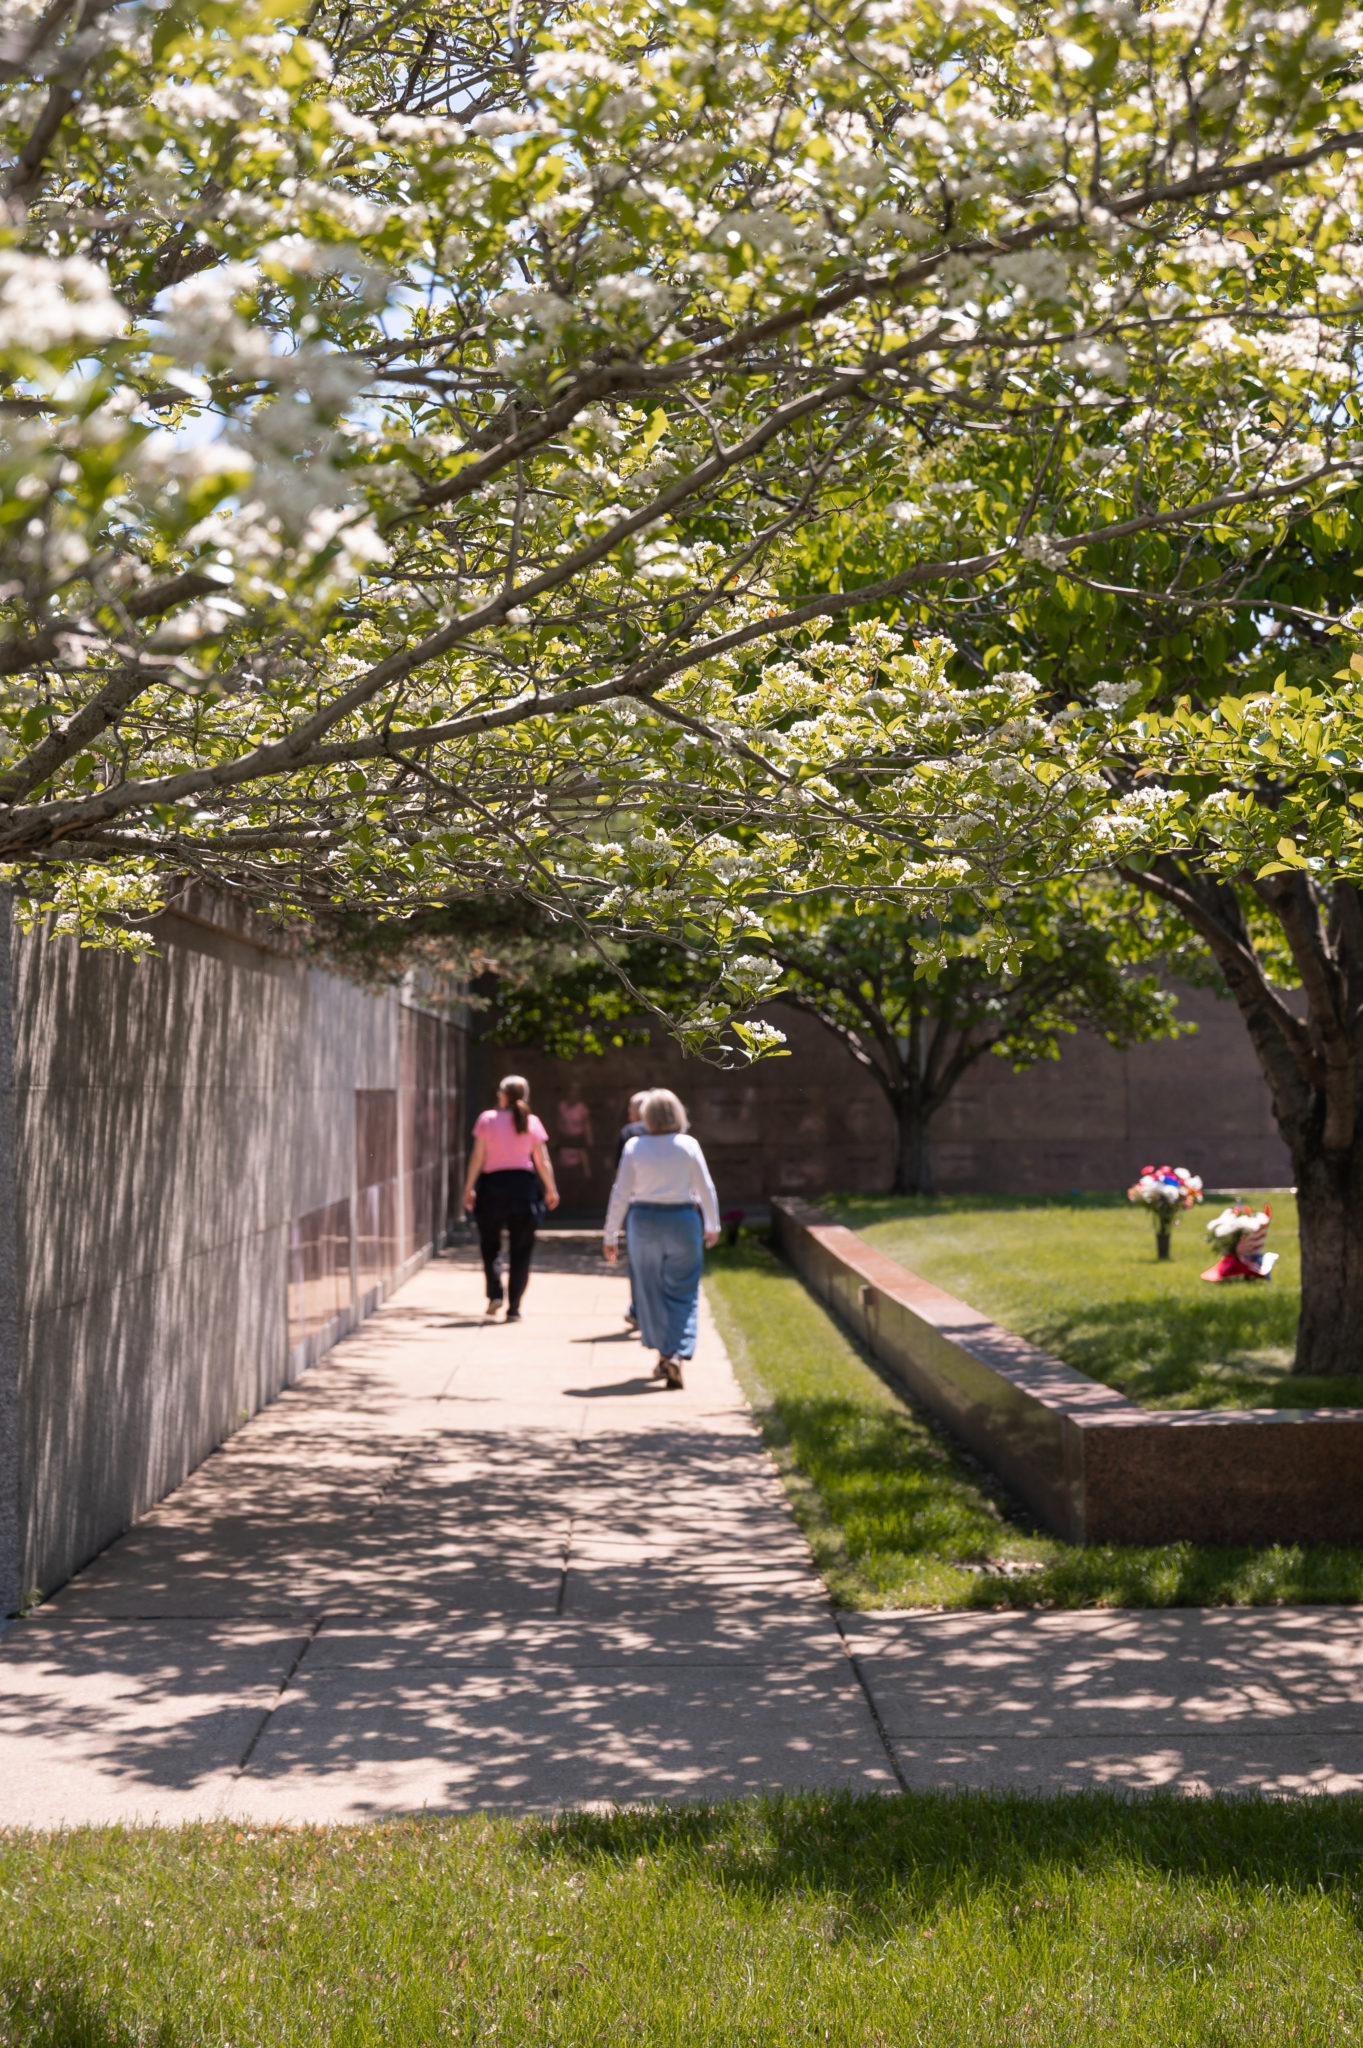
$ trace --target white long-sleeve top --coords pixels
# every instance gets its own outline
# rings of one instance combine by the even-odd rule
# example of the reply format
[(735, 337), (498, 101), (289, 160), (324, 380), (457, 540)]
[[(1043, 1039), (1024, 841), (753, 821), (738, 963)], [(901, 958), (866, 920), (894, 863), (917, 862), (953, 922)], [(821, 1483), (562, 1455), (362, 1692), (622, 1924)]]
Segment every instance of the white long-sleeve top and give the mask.
[(705, 1232), (717, 1233), (720, 1227), (715, 1189), (700, 1144), (687, 1133), (671, 1133), (638, 1135), (626, 1144), (609, 1198), (604, 1234), (608, 1243), (617, 1240), (631, 1202), (700, 1207)]

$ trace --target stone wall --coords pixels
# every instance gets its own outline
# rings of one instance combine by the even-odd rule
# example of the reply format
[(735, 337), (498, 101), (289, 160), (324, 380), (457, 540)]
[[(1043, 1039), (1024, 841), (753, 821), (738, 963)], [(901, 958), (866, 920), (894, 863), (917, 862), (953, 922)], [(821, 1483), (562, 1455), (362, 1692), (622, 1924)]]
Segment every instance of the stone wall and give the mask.
[(1142, 1408), (1105, 1384), (1089, 1379), (915, 1274), (799, 1198), (773, 1204), (773, 1233), (778, 1247), (812, 1290), (906, 1389), (994, 1471), (1043, 1525), (1073, 1544), (1149, 1545), (1182, 1542), (1208, 1545), (1355, 1544), (1363, 1539), (1363, 1410), (1162, 1411)]
[[(1065, 1041), (1060, 1058), (1017, 1074), (1002, 1060), (988, 1056), (971, 1071), (934, 1124), (933, 1166), (941, 1191), (1060, 1191), (1125, 1187), (1145, 1162), (1184, 1164), (1214, 1187), (1280, 1186), (1290, 1182), (1290, 1167), (1244, 1025), (1234, 1005), (1201, 990), (1180, 989), (1180, 1014), (1198, 1023), (1197, 1035), (1120, 1052), (1084, 1033)], [(474, 1112), (504, 1072), (524, 1071), (549, 1132), (567, 1213), (594, 1214), (604, 1207), (613, 1169), (616, 1134), (631, 1090), (650, 1085), (671, 1085), (686, 1102), (715, 1174), (722, 1207), (763, 1204), (773, 1196), (885, 1189), (891, 1175), (892, 1141), (883, 1095), (821, 1025), (777, 1007), (768, 1014), (788, 1035), (791, 1055), (728, 1074), (682, 1055), (670, 1040), (622, 1049), (606, 1058), (550, 1059), (531, 1049), (479, 1044), (471, 1050)]]
[(3, 987), (14, 1054), (0, 1122), (0, 1160), (14, 1236), (13, 1333), (5, 1346), (6, 1251), (0, 1240), (0, 1370), (0, 1460), (11, 1443), (11, 1526), (0, 1530), (0, 1578), (8, 1579), (4, 1612), (35, 1588), (48, 1592), (167, 1492), (245, 1419), (275, 1396), (444, 1239), (447, 1180), (460, 1166), (463, 1035), (442, 1019), (317, 970), (201, 899), (156, 922), (157, 956), (145, 960), (14, 935)]

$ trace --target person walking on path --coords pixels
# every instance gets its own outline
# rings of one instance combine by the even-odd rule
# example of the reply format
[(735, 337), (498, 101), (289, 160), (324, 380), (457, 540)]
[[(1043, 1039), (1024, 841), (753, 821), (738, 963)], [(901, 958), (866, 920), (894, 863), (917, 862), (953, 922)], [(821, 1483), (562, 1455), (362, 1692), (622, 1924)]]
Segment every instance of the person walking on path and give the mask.
[(621, 1127), (617, 1142), (615, 1164), (617, 1172), (626, 1145), (632, 1137), (644, 1135), (646, 1128), (642, 1120), (642, 1109), (649, 1090), (635, 1092), (629, 1098), (626, 1123)]
[[(625, 1147), (631, 1138), (644, 1135), (645, 1129), (641, 1114), (648, 1090), (635, 1092), (629, 1098), (626, 1122), (619, 1132), (616, 1151), (615, 1167), (618, 1172)], [(623, 1316), (627, 1327), (633, 1330), (638, 1329), (638, 1320), (632, 1295)]]
[(622, 1225), (626, 1232), (635, 1307), (643, 1342), (660, 1353), (655, 1372), (671, 1388), (682, 1388), (684, 1363), (695, 1353), (703, 1247), (718, 1243), (719, 1223), (716, 1192), (699, 1143), (689, 1135), (685, 1108), (672, 1090), (654, 1089), (646, 1095), (642, 1108), (643, 1134), (627, 1141), (611, 1191), (604, 1232), (604, 1257), (614, 1264)]
[(485, 1111), (477, 1118), (463, 1197), (465, 1210), (474, 1213), (486, 1278), (488, 1317), (496, 1316), (504, 1293), (498, 1266), (503, 1230), (508, 1240), (507, 1322), (519, 1320), (521, 1300), (528, 1280), (537, 1227), (547, 1209), (556, 1209), (560, 1200), (547, 1147), (547, 1133), (540, 1119), (529, 1111), (529, 1087), (523, 1076), (509, 1075), (498, 1084), (496, 1108)]

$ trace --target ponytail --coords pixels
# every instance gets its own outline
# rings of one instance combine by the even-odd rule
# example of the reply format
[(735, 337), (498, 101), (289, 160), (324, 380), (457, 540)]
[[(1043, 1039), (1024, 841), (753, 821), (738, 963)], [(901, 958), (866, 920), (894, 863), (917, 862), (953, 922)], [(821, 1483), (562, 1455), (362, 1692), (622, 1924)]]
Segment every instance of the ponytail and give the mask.
[(525, 1079), (517, 1075), (510, 1075), (503, 1078), (499, 1084), (499, 1093), (505, 1097), (518, 1134), (523, 1134), (528, 1130), (529, 1114), (529, 1087)]

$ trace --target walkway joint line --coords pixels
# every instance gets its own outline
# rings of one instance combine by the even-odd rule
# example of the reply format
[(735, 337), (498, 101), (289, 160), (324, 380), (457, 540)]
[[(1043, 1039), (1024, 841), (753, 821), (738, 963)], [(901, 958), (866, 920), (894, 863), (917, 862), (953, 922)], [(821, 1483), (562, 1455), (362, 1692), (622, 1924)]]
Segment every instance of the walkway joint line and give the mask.
[(266, 1708), (237, 1766), (235, 1775), (239, 1777), (245, 1773), (261, 1737), (318, 1634), (326, 1617), (325, 1611), (317, 1615), (278, 1686), (274, 1702)]
[(851, 1667), (862, 1693), (869, 1713), (900, 1791), (908, 1792), (910, 1787), (901, 1767), (870, 1686), (862, 1669), (860, 1661), (848, 1641), (838, 1611), (833, 1609), (833, 1618)]

